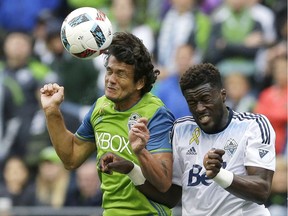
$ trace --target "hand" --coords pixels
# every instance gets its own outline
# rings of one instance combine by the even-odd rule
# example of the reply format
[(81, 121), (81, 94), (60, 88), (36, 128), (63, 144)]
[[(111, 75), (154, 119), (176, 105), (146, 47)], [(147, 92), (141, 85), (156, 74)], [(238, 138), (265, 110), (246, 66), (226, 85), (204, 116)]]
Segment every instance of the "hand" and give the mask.
[(45, 110), (52, 107), (52, 108), (54, 107), (58, 108), (61, 103), (63, 102), (64, 98), (64, 87), (60, 86), (57, 84), (56, 83), (52, 84), (51, 83), (43, 86), (40, 90), (41, 102), (43, 110)]
[(112, 174), (113, 171), (118, 172), (123, 174), (127, 174), (128, 173), (133, 169), (134, 165), (132, 162), (125, 159), (119, 156), (112, 153), (106, 153), (100, 158), (99, 169), (103, 172), (108, 174)]
[(135, 125), (134, 124), (129, 132), (129, 141), (132, 148), (135, 154), (138, 154), (145, 148), (148, 141), (150, 137), (150, 135), (149, 131), (147, 127), (148, 121), (148, 119), (144, 118), (140, 118)]
[(263, 43), (263, 37), (261, 33), (259, 32), (254, 32), (252, 33), (248, 36), (246, 38), (244, 42), (245, 44), (245, 46), (252, 48), (254, 47), (258, 47), (262, 45)]
[(225, 151), (221, 149), (210, 149), (212, 150), (208, 151), (204, 157), (203, 162), (203, 164), (206, 170), (206, 174), (208, 178), (212, 179), (213, 178), (219, 173), (220, 169), (222, 166), (223, 161), (222, 157), (225, 153)]

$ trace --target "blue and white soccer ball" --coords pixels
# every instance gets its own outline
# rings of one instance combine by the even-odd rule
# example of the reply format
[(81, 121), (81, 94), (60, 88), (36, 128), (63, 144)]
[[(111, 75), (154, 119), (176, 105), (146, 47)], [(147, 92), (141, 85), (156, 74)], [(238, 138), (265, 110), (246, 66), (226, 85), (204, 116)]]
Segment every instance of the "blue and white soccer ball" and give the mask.
[(65, 19), (62, 24), (61, 31), (61, 40), (63, 45), (68, 52), (72, 55), (78, 58), (85, 59), (91, 59), (96, 57), (100, 55), (104, 50), (108, 48), (112, 41), (113, 33), (112, 29), (112, 25), (108, 17), (103, 12), (98, 9), (90, 7), (81, 7), (70, 12)]

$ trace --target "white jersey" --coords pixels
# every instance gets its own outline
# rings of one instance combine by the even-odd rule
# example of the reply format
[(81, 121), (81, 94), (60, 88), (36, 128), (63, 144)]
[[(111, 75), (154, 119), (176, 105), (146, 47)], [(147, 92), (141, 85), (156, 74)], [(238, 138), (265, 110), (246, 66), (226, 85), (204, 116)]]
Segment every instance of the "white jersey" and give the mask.
[(269, 211), (262, 205), (236, 197), (225, 190), (212, 180), (207, 178), (205, 168), (203, 164), (204, 155), (212, 148), (224, 149), (225, 153), (223, 156), (223, 168), (232, 172), (237, 175), (247, 175), (245, 167), (250, 166), (259, 167), (275, 171), (275, 133), (270, 123), (266, 117), (262, 115), (249, 113), (240, 113), (229, 110), (229, 120), (230, 122), (224, 130), (218, 133), (212, 134), (208, 134), (200, 130), (192, 117), (185, 117), (178, 119), (175, 123), (173, 131), (173, 152), (174, 158), (173, 169), (173, 183), (182, 187), (182, 216), (251, 216), (266, 216), (270, 215)]

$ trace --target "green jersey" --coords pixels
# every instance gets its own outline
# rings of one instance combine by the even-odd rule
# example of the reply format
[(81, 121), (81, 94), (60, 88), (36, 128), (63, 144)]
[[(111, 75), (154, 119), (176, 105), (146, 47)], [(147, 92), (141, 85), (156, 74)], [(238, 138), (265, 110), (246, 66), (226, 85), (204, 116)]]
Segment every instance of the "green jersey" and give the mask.
[[(86, 116), (82, 124), (75, 134), (81, 139), (91, 141), (95, 141), (97, 148), (97, 156), (98, 160), (104, 153), (111, 152), (118, 155), (139, 165), (139, 162), (129, 143), (128, 137), (128, 133), (132, 125), (136, 123), (137, 119), (145, 116), (148, 120), (148, 128), (150, 132), (150, 138), (146, 148), (153, 154), (167, 152), (172, 152), (170, 136), (174, 118), (170, 111), (166, 108), (161, 100), (150, 93), (146, 93), (138, 103), (128, 110), (124, 111), (118, 111), (113, 108), (115, 104), (104, 96), (98, 99)], [(127, 215), (171, 215), (171, 210), (167, 207), (150, 200), (137, 189), (127, 175), (114, 172), (112, 175), (98, 172), (102, 183), (101, 187), (103, 194), (103, 199), (102, 206), (104, 210), (104, 216)]]

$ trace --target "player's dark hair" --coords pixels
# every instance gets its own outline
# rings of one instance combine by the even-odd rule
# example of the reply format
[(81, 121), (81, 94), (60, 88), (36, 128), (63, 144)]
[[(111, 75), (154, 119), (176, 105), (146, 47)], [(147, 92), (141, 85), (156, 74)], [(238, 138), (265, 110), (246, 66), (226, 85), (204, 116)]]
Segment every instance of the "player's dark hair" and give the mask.
[(203, 64), (198, 64), (191, 67), (183, 74), (180, 80), (180, 87), (183, 94), (185, 90), (197, 87), (205, 84), (210, 83), (211, 87), (216, 88), (220, 90), (222, 87), (222, 83), (221, 76), (217, 68), (213, 65), (209, 63), (201, 63)]
[(143, 95), (151, 90), (160, 72), (156, 68), (154, 71), (154, 65), (152, 64), (152, 60), (151, 56), (149, 52), (140, 39), (134, 35), (130, 33), (124, 32), (115, 32), (113, 38), (112, 42), (111, 44), (106, 52), (107, 56), (105, 66), (107, 66), (109, 57), (112, 55), (119, 61), (123, 62), (130, 65), (134, 65), (135, 70), (134, 73), (134, 81), (136, 82), (144, 77), (145, 79), (145, 85), (141, 91), (141, 95)]

